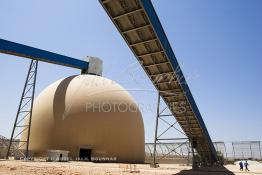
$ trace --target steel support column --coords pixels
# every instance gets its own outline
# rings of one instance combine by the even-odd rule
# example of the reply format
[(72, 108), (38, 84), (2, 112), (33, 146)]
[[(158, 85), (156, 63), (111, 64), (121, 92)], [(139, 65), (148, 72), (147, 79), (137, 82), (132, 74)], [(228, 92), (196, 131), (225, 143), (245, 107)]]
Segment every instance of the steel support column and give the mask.
[(192, 136), (191, 125), (190, 120), (188, 116), (185, 116), (188, 128), (189, 128), (189, 140), (191, 149), (192, 157), (192, 169), (196, 169), (198, 168), (198, 164), (197, 166), (195, 158), (194, 143), (195, 141), (193, 137)]
[(155, 132), (154, 145), (153, 160), (153, 164), (155, 168), (156, 166), (156, 145), (157, 139), (158, 135), (157, 137), (158, 129), (158, 123), (159, 115), (160, 101), (160, 94), (158, 91), (157, 109), (156, 122), (155, 128)]
[[(160, 110), (161, 98), (161, 93), (164, 93), (160, 91), (157, 95), (157, 112), (156, 117), (155, 132), (153, 150), (153, 167), (157, 167), (157, 145), (160, 144), (167, 144), (171, 142), (169, 141), (180, 141), (178, 146), (173, 149), (171, 149), (166, 153), (164, 154), (163, 150), (161, 155), (160, 153), (158, 159), (161, 159), (166, 157), (173, 153), (174, 153), (181, 156), (177, 151), (177, 149), (181, 148), (184, 144), (187, 144), (189, 140), (186, 134), (182, 131), (175, 127), (176, 123), (177, 125), (178, 123), (173, 115), (174, 114), (163, 114), (163, 113), (167, 108), (168, 110), (168, 106), (167, 105), (164, 109)], [(163, 138), (163, 135), (168, 132), (171, 128), (175, 129), (176, 133), (177, 133), (181, 134), (185, 136), (184, 138), (179, 138), (175, 136), (176, 137), (168, 138)], [(164, 124), (168, 125), (166, 129), (165, 129), (159, 133), (159, 123), (161, 120)], [(174, 117), (172, 118), (176, 122), (172, 123), (171, 123), (162, 117)], [(188, 155), (190, 152), (188, 148), (188, 150)], [(165, 142), (160, 142), (163, 141)], [(182, 139), (182, 143), (181, 141)]]
[[(9, 139), (8, 151), (7, 149), (6, 159), (8, 159), (10, 153), (10, 149), (13, 143), (14, 150), (14, 154), (16, 150), (18, 152), (24, 157), (28, 159), (29, 157), (29, 146), (31, 122), (32, 117), (33, 105), (35, 90), (36, 79), (37, 73), (38, 64), (38, 60), (32, 60), (30, 64), (22, 94), (19, 105), (14, 124), (10, 140)], [(26, 140), (22, 140), (23, 138), (21, 137), (24, 132), (28, 132), (26, 134)], [(25, 146), (25, 153), (20, 149)]]

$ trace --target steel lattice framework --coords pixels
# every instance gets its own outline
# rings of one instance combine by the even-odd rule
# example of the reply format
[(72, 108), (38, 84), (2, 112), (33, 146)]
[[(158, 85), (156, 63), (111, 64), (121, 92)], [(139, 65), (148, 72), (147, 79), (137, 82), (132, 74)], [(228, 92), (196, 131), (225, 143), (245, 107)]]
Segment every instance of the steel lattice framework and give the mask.
[(204, 122), (195, 102), (181, 70), (174, 53), (164, 31), (156, 13), (150, 0), (100, 0), (101, 3), (108, 15), (134, 54), (144, 70), (168, 106), (178, 122), (193, 144), (201, 158), (204, 164), (209, 163), (211, 164), (217, 160), (216, 152)]
[[(29, 154), (28, 150), (29, 146), (30, 130), (31, 126), (31, 122), (33, 107), (34, 96), (35, 92), (35, 88), (37, 72), (38, 64), (38, 60), (31, 60), (25, 83), (20, 101), (14, 124), (11, 136), (9, 143), (7, 152), (6, 156), (7, 160), (8, 158), (12, 144), (18, 144), (18, 146), (15, 151), (16, 152), (22, 156), (20, 157), (24, 157), (28, 158)], [(22, 138), (23, 133), (26, 133), (25, 138)]]

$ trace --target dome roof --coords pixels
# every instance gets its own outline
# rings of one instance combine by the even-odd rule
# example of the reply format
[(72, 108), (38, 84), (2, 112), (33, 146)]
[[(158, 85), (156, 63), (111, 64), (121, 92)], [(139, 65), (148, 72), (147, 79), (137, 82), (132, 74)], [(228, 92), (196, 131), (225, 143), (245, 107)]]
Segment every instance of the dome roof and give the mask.
[(74, 158), (79, 157), (79, 148), (88, 148), (92, 150), (92, 157), (115, 157), (117, 162), (132, 162), (136, 163), (144, 161), (144, 128), (141, 114), (136, 104), (128, 92), (117, 83), (103, 77), (92, 75), (78, 75), (59, 80), (50, 85), (44, 90), (40, 94), (35, 100), (33, 110), (29, 149), (34, 151), (36, 155), (43, 155), (46, 151), (51, 149), (60, 150), (66, 150), (70, 151), (69, 155)]

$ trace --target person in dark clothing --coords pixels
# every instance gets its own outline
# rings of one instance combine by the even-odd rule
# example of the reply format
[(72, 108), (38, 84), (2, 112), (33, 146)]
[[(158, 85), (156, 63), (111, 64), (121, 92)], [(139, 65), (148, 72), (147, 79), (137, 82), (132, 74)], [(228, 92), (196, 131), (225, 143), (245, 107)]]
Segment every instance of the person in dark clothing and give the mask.
[(241, 171), (243, 171), (243, 165), (242, 161), (239, 162), (240, 170)]
[(245, 171), (249, 171), (248, 166), (249, 165), (247, 161), (244, 163), (245, 169)]

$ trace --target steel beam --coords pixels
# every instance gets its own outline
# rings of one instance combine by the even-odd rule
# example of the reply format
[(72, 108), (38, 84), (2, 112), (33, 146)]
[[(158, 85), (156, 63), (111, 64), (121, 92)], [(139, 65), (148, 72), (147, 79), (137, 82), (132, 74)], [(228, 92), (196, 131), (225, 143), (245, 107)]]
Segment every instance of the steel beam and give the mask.
[(74, 58), (47, 51), (32, 47), (17, 43), (2, 39), (0, 39), (0, 53), (12, 55), (27, 58), (41, 61), (60, 65), (79, 69), (83, 70), (87, 70), (89, 65), (89, 63), (85, 61), (84, 61)]

